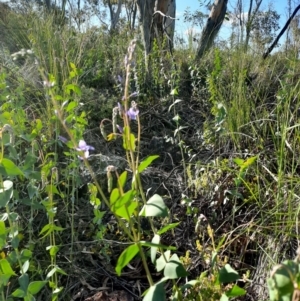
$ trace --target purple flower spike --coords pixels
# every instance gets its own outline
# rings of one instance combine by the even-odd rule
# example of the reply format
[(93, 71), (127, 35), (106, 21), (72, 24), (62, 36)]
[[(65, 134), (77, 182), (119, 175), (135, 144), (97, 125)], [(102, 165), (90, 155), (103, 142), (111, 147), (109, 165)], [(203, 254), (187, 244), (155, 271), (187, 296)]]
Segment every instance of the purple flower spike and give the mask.
[(130, 97), (128, 98), (133, 98), (138, 96), (138, 92), (134, 92), (128, 96)]
[(138, 113), (139, 115), (139, 111), (137, 107), (137, 103), (134, 101), (131, 102), (131, 107), (127, 112), (127, 114), (131, 120), (136, 120), (137, 118)]
[(95, 150), (95, 148), (93, 146), (87, 145), (85, 141), (84, 140), (80, 140), (77, 148), (75, 149), (78, 151), (84, 152), (84, 153), (83, 157), (87, 159), (89, 156), (89, 150)]
[(123, 128), (117, 124), (116, 126), (120, 133), (123, 134)]
[(59, 134), (58, 138), (61, 142), (66, 143), (68, 142), (68, 139), (60, 135)]
[(123, 110), (123, 109), (122, 105), (118, 102), (118, 107), (120, 114)]
[(127, 112), (127, 114), (131, 120), (136, 120), (137, 118), (138, 113), (139, 115), (139, 110), (136, 108), (131, 107)]
[(117, 79), (119, 83), (122, 83), (123, 82), (123, 78), (119, 75), (117, 75)]

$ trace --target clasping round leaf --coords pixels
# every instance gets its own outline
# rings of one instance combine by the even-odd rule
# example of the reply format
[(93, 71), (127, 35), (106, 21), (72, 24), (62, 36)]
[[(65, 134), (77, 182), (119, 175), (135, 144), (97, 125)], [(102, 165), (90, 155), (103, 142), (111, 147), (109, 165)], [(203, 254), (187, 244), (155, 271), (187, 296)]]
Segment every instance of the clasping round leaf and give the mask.
[(3, 188), (0, 189), (0, 208), (3, 207), (5, 207), (7, 205), (13, 194), (13, 182), (9, 180), (5, 180), (3, 183)]

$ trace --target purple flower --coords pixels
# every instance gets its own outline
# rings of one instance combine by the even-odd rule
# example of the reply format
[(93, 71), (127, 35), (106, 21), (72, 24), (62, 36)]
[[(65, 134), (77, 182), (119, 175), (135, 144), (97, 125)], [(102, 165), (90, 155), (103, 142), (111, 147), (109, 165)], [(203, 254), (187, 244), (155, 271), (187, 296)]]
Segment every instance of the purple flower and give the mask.
[(136, 120), (137, 118), (138, 113), (139, 115), (139, 110), (137, 108), (133, 108), (131, 107), (127, 112), (127, 114), (131, 120)]
[(123, 128), (119, 125), (117, 124), (116, 126), (120, 133), (123, 134)]
[(128, 117), (132, 120), (136, 120), (139, 113), (139, 111), (137, 107), (137, 105), (135, 101), (132, 101), (131, 103), (131, 107), (127, 112)]
[(128, 96), (130, 97), (128, 98), (133, 98), (138, 96), (138, 92), (134, 92)]
[(117, 75), (117, 79), (119, 83), (122, 83), (123, 82), (123, 78), (119, 75)]
[(89, 156), (89, 150), (95, 150), (95, 148), (93, 146), (87, 145), (85, 141), (84, 140), (80, 140), (77, 148), (75, 149), (78, 151), (84, 152), (83, 156), (84, 158), (88, 158)]
[(68, 142), (68, 139), (60, 135), (59, 134), (58, 138), (61, 142), (66, 143)]

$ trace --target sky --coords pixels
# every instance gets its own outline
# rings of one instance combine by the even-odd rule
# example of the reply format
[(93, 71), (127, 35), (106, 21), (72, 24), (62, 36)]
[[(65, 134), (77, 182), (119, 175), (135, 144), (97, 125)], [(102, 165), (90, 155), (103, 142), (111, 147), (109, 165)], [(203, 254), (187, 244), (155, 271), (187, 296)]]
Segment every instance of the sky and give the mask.
[[(191, 25), (184, 22), (183, 14), (187, 7), (189, 7), (191, 12), (201, 8), (202, 11), (204, 11), (204, 6), (200, 6), (200, 2), (204, 3), (209, 1), (207, 0), (201, 0), (203, 1), (195, 0), (176, 0), (176, 31), (179, 36), (185, 36), (188, 29), (190, 29)], [(281, 0), (273, 1), (267, 0), (263, 0), (263, 1), (260, 7), (261, 10), (266, 10), (271, 2), (274, 8), (280, 15), (279, 26), (280, 24), (280, 31), (288, 18), (287, 13), (287, 1)], [(224, 23), (219, 34), (221, 36), (225, 36), (229, 34), (230, 29), (229, 25)], [(235, 0), (229, 0), (227, 9), (230, 11), (233, 11), (237, 1)], [(246, 13), (248, 10), (250, 0), (244, 0), (243, 2)], [(201, 28), (193, 28), (193, 30), (197, 32), (201, 32)], [(296, 4), (300, 4), (300, 0), (291, 2), (296, 2)], [(208, 10), (204, 12), (209, 13)]]

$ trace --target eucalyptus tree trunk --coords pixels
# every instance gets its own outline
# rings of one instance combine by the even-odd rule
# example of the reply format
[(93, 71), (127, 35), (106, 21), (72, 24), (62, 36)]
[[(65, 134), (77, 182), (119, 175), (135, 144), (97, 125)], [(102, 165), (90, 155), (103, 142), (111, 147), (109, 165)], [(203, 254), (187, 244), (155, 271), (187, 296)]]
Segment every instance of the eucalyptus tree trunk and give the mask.
[(199, 43), (196, 56), (196, 60), (199, 60), (210, 47), (211, 47), (214, 40), (221, 27), (222, 24), (227, 10), (227, 4), (228, 0), (215, 0), (215, 1), (212, 7), (209, 17), (203, 30), (202, 33)]
[(111, 22), (110, 26), (110, 30), (111, 32), (115, 30), (117, 24), (120, 18), (120, 17), (122, 2), (121, 0), (118, 0), (117, 4), (117, 8), (116, 11), (114, 10), (112, 2), (109, 0), (108, 0), (107, 4), (108, 4), (110, 15)]
[(164, 34), (166, 34), (172, 45), (173, 44), (173, 40), (175, 24), (176, 0), (136, 0), (136, 2), (139, 14), (139, 18), (140, 28), (145, 49), (146, 56), (150, 53), (151, 49), (151, 45), (154, 38), (159, 39)]
[(165, 34), (167, 37), (170, 48), (173, 48), (173, 41), (175, 28), (176, 0), (156, 0), (154, 10), (153, 20), (151, 32), (152, 36), (151, 37), (152, 41), (155, 37), (159, 43)]
[(154, 12), (154, 8), (155, 0), (136, 0), (136, 2), (139, 14), (139, 19), (140, 29), (144, 45), (145, 51), (146, 56), (150, 53), (151, 47), (151, 32), (152, 16)]
[(253, 6), (253, 0), (251, 0), (249, 6), (248, 15), (246, 25), (246, 35), (244, 47), (246, 52), (247, 51), (249, 43), (250, 37), (250, 35), (252, 28), (253, 21), (257, 14), (259, 10), (262, 0), (256, 0), (256, 5), (254, 9), (255, 10), (252, 10)]

